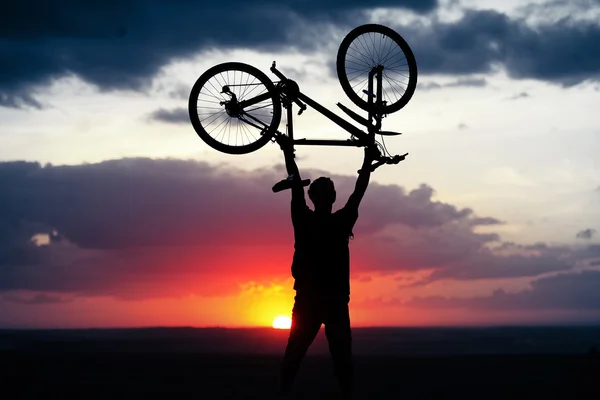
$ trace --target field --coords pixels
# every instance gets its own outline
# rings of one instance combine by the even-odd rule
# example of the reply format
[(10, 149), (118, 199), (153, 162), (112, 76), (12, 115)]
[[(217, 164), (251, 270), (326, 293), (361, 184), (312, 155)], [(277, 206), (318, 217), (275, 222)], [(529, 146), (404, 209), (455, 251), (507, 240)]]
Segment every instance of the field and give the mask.
[[(274, 399), (281, 345), (285, 345), (285, 332), (252, 330), (253, 335), (239, 330), (198, 330), (180, 331), (162, 330), (103, 331), (38, 333), (2, 332), (0, 338), (4, 350), (0, 352), (0, 372), (3, 392), (14, 394), (6, 398), (39, 398), (132, 399), (136, 398), (195, 399)], [(356, 365), (357, 399), (503, 399), (525, 398), (548, 399), (600, 398), (600, 359), (593, 355), (568, 353), (554, 341), (555, 354), (539, 351), (527, 353), (507, 350), (503, 353), (457, 351), (451, 355), (452, 340), (438, 340), (438, 348), (445, 342), (448, 351), (434, 354), (402, 352), (392, 345), (392, 338), (418, 337), (414, 331), (402, 331), (365, 331), (356, 333), (357, 346)], [(325, 338), (320, 334), (304, 362), (298, 377), (293, 398), (318, 399), (338, 398), (331, 362), (327, 354)], [(471, 340), (472, 348), (481, 348), (476, 340)], [(495, 336), (488, 332), (482, 336), (486, 340)], [(373, 342), (371, 347), (366, 345), (366, 337)], [(384, 354), (386, 339), (388, 354)], [(444, 338), (438, 331), (435, 337)]]

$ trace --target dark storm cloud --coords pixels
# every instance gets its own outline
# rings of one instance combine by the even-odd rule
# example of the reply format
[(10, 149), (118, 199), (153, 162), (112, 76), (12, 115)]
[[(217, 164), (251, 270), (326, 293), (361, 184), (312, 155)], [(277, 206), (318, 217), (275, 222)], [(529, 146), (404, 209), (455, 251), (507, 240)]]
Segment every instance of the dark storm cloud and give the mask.
[[(194, 245), (199, 235), (218, 243), (225, 240), (256, 244), (266, 240), (281, 240), (277, 231), (268, 237), (246, 237), (244, 232), (237, 232), (228, 225), (231, 220), (244, 227), (269, 227), (263, 217), (264, 210), (273, 215), (273, 226), (287, 225), (288, 213), (287, 204), (270, 192), (270, 184), (280, 179), (284, 167), (246, 172), (227, 167), (216, 167), (205, 163), (181, 160), (121, 159), (92, 164), (69, 166), (42, 166), (37, 163), (15, 162), (0, 163), (0, 186), (4, 187), (0, 200), (0, 219), (5, 227), (0, 234), (18, 241), (31, 236), (44, 225), (47, 231), (54, 229), (64, 238), (82, 248), (99, 249), (110, 249), (152, 245)], [(438, 228), (448, 224), (459, 223), (467, 230), (475, 226), (501, 224), (492, 217), (476, 217), (471, 209), (458, 209), (450, 204), (433, 201), (433, 188), (423, 185), (409, 192), (398, 186), (373, 183), (364, 202), (365, 208), (373, 210), (361, 218), (362, 232), (373, 233), (399, 223), (412, 229)], [(332, 176), (340, 193), (349, 193), (354, 185), (355, 177), (335, 176), (322, 171), (303, 171), (308, 176), (314, 178), (320, 175)], [(17, 228), (23, 231), (18, 237), (15, 233)]]
[(196, 55), (206, 49), (244, 47), (259, 50), (313, 49), (334, 39), (330, 27), (346, 31), (367, 21), (364, 10), (377, 7), (402, 8), (429, 15), (431, 24), (392, 25), (405, 38), (415, 53), (421, 74), (465, 75), (491, 72), (495, 66), (504, 67), (512, 78), (532, 78), (569, 86), (588, 80), (598, 80), (600, 73), (600, 52), (596, 51), (600, 36), (600, 26), (592, 21), (583, 21), (568, 17), (534, 27), (525, 22), (526, 17), (510, 17), (494, 10), (467, 10), (462, 18), (451, 22), (442, 22), (435, 15), (437, 0), (384, 0), (366, 3), (361, 1), (320, 1), (312, 0), (281, 2), (267, 0), (259, 2), (235, 1), (224, 2), (166, 1), (144, 2), (137, 0), (95, 2), (63, 1), (60, 6), (44, 1), (24, 0), (4, 6), (0, 19), (0, 105), (16, 108), (25, 104), (41, 107), (34, 94), (35, 85), (44, 85), (56, 78), (74, 74), (104, 90), (119, 89), (145, 90), (150, 80), (167, 62)]
[[(314, 23), (320, 21), (343, 25), (355, 15), (367, 7), (363, 1), (301, 1), (283, 2), (267, 0), (258, 2), (250, 1), (171, 1), (111, 0), (102, 2), (24, 0), (3, 5), (0, 20), (0, 105), (13, 107), (25, 104), (41, 106), (31, 95), (32, 87), (69, 74), (74, 74), (104, 90), (117, 89), (143, 89), (148, 80), (171, 60), (191, 56), (207, 48), (216, 47), (225, 48), (243, 46), (260, 50), (266, 48), (288, 48), (299, 43), (303, 46), (311, 46), (310, 41), (300, 41), (302, 34), (293, 30), (304, 27), (302, 21)], [(437, 5), (435, 0), (413, 0), (395, 1), (383, 0), (369, 3), (368, 7), (383, 6), (406, 7), (418, 12), (429, 11)]]
[(576, 238), (583, 239), (590, 239), (594, 237), (596, 233), (596, 230), (594, 229), (589, 228), (579, 232), (576, 234)]
[(531, 284), (531, 288), (517, 293), (508, 293), (502, 290), (497, 290), (490, 296), (464, 299), (456, 298), (434, 297), (416, 298), (406, 304), (412, 306), (426, 308), (452, 308), (514, 310), (547, 309), (558, 310), (562, 309), (573, 310), (600, 310), (600, 271), (594, 270), (588, 270), (575, 273), (566, 273), (534, 280)]
[[(196, 293), (205, 296), (237, 292), (243, 282), (288, 278), (293, 242), (289, 213), (289, 193), (273, 194), (269, 187), (281, 178), (284, 166), (247, 172), (228, 167), (184, 160), (120, 159), (100, 163), (69, 166), (42, 166), (36, 163), (14, 162), (0, 164), (0, 291), (21, 290), (115, 296), (122, 298), (142, 298)], [(474, 233), (475, 228), (484, 226), (490, 229), (502, 223), (493, 217), (479, 217), (471, 210), (433, 200), (434, 190), (425, 184), (408, 192), (396, 185), (380, 185), (374, 182), (370, 186), (361, 208), (361, 215), (354, 231), (356, 238), (351, 244), (354, 275), (371, 277), (375, 274), (395, 274), (406, 270), (434, 269), (427, 282), (440, 279), (476, 279), (531, 276), (572, 267), (575, 257), (573, 250), (542, 244), (526, 246), (500, 242), (496, 233)], [(330, 175), (324, 171), (305, 170), (302, 175), (312, 179), (324, 175), (333, 177), (339, 197), (336, 207), (341, 207), (354, 186), (356, 177)], [(592, 259), (600, 258), (600, 247), (589, 246), (576, 257)], [(42, 247), (31, 237), (40, 233), (52, 234), (51, 244)], [(487, 246), (495, 243), (498, 250), (493, 252)]]
[(534, 27), (527, 24), (523, 18), (512, 19), (505, 14), (491, 10), (467, 10), (461, 20), (450, 22), (435, 22), (429, 25), (396, 26), (397, 30), (405, 36), (415, 53), (420, 69), (424, 73), (447, 74), (466, 74), (491, 72), (495, 64), (505, 67), (509, 75), (514, 78), (530, 78), (548, 81), (567, 86), (574, 85), (589, 79), (597, 81), (600, 77), (600, 53), (595, 50), (600, 39), (600, 24), (588, 21), (579, 21), (569, 17)]
[[(236, 233), (222, 222), (233, 220), (244, 226), (265, 226), (265, 220), (255, 211), (280, 203), (272, 212), (285, 213), (285, 208), (269, 190), (269, 184), (279, 178), (274, 171), (258, 171), (252, 174), (234, 170), (213, 168), (207, 164), (178, 160), (122, 159), (100, 163), (74, 166), (41, 166), (36, 163), (0, 163), (0, 186), (4, 189), (0, 199), (0, 221), (7, 220), (14, 224), (20, 220), (33, 221), (55, 229), (69, 241), (83, 248), (98, 249), (109, 249), (133, 247), (143, 245), (192, 245), (196, 243), (195, 235), (211, 232), (204, 239), (218, 242), (226, 239), (248, 242), (254, 238), (231, 236)], [(36, 226), (27, 226), (26, 236), (35, 231)], [(240, 207), (239, 198), (244, 198), (244, 207)]]
[(161, 108), (151, 113), (148, 117), (149, 120), (177, 124), (190, 124), (190, 119), (189, 114), (187, 109), (183, 108), (176, 108), (168, 110)]

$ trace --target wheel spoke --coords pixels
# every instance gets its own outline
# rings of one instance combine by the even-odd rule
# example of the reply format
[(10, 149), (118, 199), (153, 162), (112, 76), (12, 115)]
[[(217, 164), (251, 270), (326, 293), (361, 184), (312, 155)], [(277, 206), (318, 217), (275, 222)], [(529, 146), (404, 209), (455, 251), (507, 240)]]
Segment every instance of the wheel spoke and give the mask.
[[(391, 84), (388, 77), (384, 75), (383, 78), (387, 80), (390, 85), (389, 85), (391, 89), (392, 93), (396, 93), (397, 92), (399, 93), (395, 87), (395, 86)], [(402, 96), (400, 93), (400, 96), (396, 97), (396, 101)], [(388, 97), (389, 99), (389, 96)]]
[[(275, 129), (274, 124), (279, 124), (280, 112), (279, 107), (276, 113), (274, 89), (270, 80), (251, 72), (252, 67), (237, 63), (230, 64), (241, 65), (241, 69), (235, 68), (225, 68), (218, 70), (200, 83), (196, 101), (196, 110), (198, 117), (196, 121), (207, 135), (206, 142), (209, 138), (218, 143), (220, 147), (214, 147), (230, 153), (242, 153), (250, 151), (241, 149), (256, 147), (256, 143), (265, 137), (259, 132), (271, 129)], [(245, 107), (242, 102), (245, 99), (253, 99), (260, 100)], [(229, 87), (229, 93), (221, 93), (224, 86)]]
[(359, 43), (357, 43), (356, 46), (356, 51), (360, 57), (361, 58), (355, 57), (357, 60), (361, 60), (362, 58), (363, 65), (372, 66), (368, 59), (358, 48)]
[(249, 87), (248, 85), (248, 81), (250, 78), (250, 74), (246, 74), (248, 75), (246, 79), (246, 83), (245, 81), (246, 86), (244, 88), (243, 92), (242, 92), (240, 97), (243, 98), (245, 98), (245, 94)]
[(367, 70), (362, 70), (364, 71), (351, 72), (353, 73), (347, 74), (347, 75), (349, 79), (347, 80), (351, 81), (361, 76), (362, 76), (366, 75), (368, 80), (368, 75)]
[(354, 86), (351, 87), (354, 88), (359, 85), (359, 84), (364, 83), (362, 87), (361, 88), (359, 93), (362, 93), (362, 91), (366, 84), (367, 86), (368, 84), (368, 78), (366, 78), (361, 81), (359, 81), (359, 83), (354, 85)]
[[(396, 62), (389, 65), (386, 65), (386, 69), (391, 70), (392, 70), (398, 67), (406, 66), (408, 67), (408, 62), (407, 62), (403, 64), (399, 64), (403, 61), (407, 61), (405, 56), (403, 58)], [(408, 70), (408, 68), (406, 69)]]
[(359, 38), (358, 42), (365, 51), (365, 56), (367, 57), (367, 61), (368, 59), (374, 67), (375, 63), (375, 62), (369, 53), (368, 49), (367, 51), (368, 45), (367, 43), (366, 45), (366, 41), (363, 34)]
[(347, 64), (350, 63), (356, 64), (360, 66), (364, 66), (369, 64), (367, 60), (363, 57), (360, 58), (352, 54), (348, 53), (347, 56), (353, 57), (353, 58), (358, 61), (354, 61), (346, 59), (345, 63)]

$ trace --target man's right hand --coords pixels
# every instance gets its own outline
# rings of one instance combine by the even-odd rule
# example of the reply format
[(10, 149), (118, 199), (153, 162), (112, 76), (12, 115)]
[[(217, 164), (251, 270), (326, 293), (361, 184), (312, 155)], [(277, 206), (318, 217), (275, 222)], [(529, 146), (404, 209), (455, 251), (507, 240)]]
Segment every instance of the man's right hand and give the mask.
[(295, 159), (293, 141), (290, 137), (281, 133), (275, 133), (275, 140), (279, 145), (284, 154), (286, 168), (288, 175), (299, 175), (298, 168), (294, 160)]

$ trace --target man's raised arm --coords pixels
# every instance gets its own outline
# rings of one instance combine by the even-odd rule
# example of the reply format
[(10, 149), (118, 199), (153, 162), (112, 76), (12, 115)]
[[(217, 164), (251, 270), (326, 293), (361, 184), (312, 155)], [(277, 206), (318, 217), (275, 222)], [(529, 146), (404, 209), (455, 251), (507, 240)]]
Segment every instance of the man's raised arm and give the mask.
[(374, 149), (365, 148), (365, 153), (363, 161), (363, 164), (356, 182), (354, 191), (350, 196), (346, 204), (345, 208), (352, 209), (357, 211), (361, 201), (365, 193), (368, 186), (370, 180), (371, 170), (370, 168), (373, 160), (375, 159), (375, 152), (376, 150), (378, 155), (378, 149), (372, 150)]
[(295, 161), (295, 157), (292, 143), (291, 143), (287, 137), (281, 137), (278, 141), (282, 150), (283, 150), (286, 168), (288, 175), (292, 177), (293, 184), (291, 189), (292, 193), (292, 205), (305, 206), (306, 204), (304, 190), (303, 186), (301, 184), (301, 179), (298, 167)]

